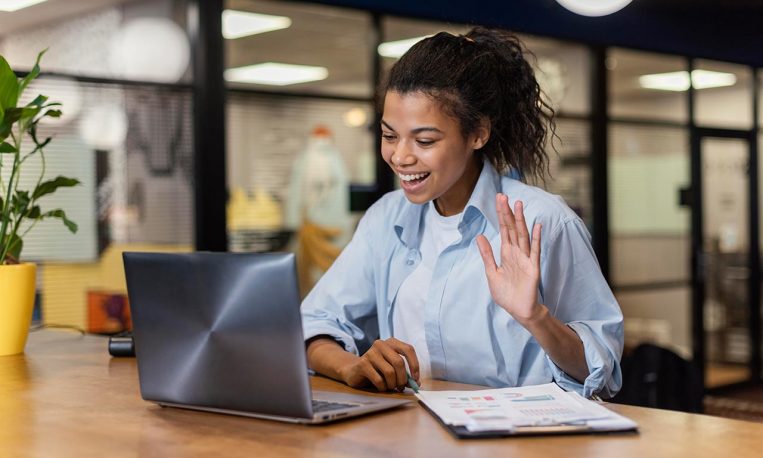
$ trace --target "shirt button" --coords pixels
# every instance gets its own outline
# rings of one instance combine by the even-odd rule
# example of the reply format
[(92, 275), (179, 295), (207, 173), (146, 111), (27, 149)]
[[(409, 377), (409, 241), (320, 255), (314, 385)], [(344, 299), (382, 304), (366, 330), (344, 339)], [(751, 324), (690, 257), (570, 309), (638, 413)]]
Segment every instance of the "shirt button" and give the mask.
[(413, 249), (408, 252), (408, 254), (406, 260), (406, 265), (410, 266), (413, 265), (420, 256), (420, 254), (417, 250)]

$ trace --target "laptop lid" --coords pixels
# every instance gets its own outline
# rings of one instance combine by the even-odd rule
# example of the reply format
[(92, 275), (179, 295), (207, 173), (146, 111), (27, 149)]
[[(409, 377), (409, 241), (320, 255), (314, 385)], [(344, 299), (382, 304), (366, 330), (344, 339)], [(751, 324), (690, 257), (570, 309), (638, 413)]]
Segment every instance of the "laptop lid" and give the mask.
[(199, 253), (177, 254), (125, 252), (123, 257), (132, 316), (142, 398), (155, 402), (244, 411), (303, 418), (312, 418), (311, 395), (301, 321), (294, 255), (289, 253)]

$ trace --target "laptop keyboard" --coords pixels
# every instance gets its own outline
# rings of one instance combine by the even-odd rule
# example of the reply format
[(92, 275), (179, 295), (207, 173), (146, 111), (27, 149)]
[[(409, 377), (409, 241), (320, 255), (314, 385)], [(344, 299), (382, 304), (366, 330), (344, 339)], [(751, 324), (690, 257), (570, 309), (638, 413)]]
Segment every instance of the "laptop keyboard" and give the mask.
[(316, 413), (353, 407), (354, 407), (360, 404), (353, 404), (334, 402), (316, 400), (312, 400), (312, 404), (313, 412)]

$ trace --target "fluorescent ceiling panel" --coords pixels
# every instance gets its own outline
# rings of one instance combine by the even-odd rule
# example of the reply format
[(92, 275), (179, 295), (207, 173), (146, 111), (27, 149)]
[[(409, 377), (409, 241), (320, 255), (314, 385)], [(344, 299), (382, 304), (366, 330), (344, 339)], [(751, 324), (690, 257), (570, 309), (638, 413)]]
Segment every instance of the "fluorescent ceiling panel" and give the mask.
[(425, 38), (430, 36), (421, 36), (419, 37), (388, 42), (383, 43), (378, 46), (378, 52), (382, 57), (399, 58), (415, 44)]
[(226, 80), (230, 82), (251, 83), (269, 85), (281, 86), (322, 80), (328, 78), (328, 71), (325, 67), (298, 65), (269, 62), (265, 63), (228, 69), (224, 74)]
[[(689, 89), (690, 85), (689, 73), (686, 71), (673, 72), (643, 75), (639, 77), (639, 84), (642, 88), (670, 91), (685, 91)], [(703, 89), (730, 86), (734, 85), (737, 80), (735, 75), (731, 73), (718, 72), (705, 70), (693, 70), (691, 76), (691, 81), (695, 89)]]
[(7, 12), (11, 12), (15, 11), (32, 6), (36, 4), (42, 3), (47, 0), (0, 0), (0, 11)]
[(224, 39), (235, 39), (247, 36), (288, 28), (292, 23), (290, 17), (269, 15), (233, 10), (224, 10), (222, 16), (222, 26)]
[(731, 73), (719, 72), (703, 70), (692, 70), (692, 80), (693, 86), (697, 89), (713, 88), (718, 87), (733, 86), (738, 81), (735, 75)]

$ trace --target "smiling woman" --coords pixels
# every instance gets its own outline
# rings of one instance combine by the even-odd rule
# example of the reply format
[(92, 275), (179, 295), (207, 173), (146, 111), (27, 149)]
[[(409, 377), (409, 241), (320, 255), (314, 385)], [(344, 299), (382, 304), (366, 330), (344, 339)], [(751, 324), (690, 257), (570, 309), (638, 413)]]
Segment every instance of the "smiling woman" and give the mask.
[(400, 179), (402, 189), (386, 195), (370, 208), (361, 221), (353, 239), (301, 306), (310, 366), (317, 371), (353, 386), (371, 385), (380, 390), (402, 389), (409, 383), (408, 370), (416, 381), (431, 378), (494, 386), (519, 386), (553, 381), (586, 395), (612, 396), (621, 387), (620, 360), (623, 342), (621, 311), (600, 272), (583, 222), (560, 198), (508, 175), (542, 182), (549, 166), (544, 147), (553, 111), (544, 101), (522, 42), (506, 31), (477, 28), (462, 36), (441, 32), (414, 45), (393, 67), (383, 91), (381, 156)]

